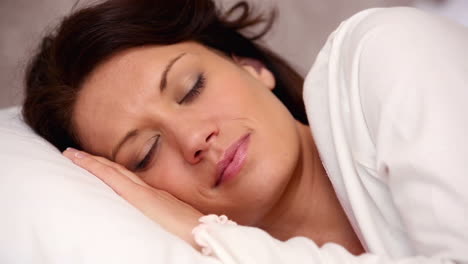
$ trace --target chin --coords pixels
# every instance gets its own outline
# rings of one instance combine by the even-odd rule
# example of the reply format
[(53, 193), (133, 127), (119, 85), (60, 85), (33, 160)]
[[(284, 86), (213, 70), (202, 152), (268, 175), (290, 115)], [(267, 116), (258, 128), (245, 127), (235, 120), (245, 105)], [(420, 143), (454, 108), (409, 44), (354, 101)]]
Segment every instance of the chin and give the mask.
[(286, 188), (288, 181), (286, 178), (279, 175), (268, 172), (261, 173), (255, 173), (255, 179), (251, 179), (243, 181), (243, 184), (239, 184), (240, 190), (236, 190), (236, 198), (232, 200), (235, 205), (235, 208), (231, 208), (228, 213), (224, 213), (230, 218), (238, 223), (238, 224), (250, 226), (257, 226), (280, 200)]

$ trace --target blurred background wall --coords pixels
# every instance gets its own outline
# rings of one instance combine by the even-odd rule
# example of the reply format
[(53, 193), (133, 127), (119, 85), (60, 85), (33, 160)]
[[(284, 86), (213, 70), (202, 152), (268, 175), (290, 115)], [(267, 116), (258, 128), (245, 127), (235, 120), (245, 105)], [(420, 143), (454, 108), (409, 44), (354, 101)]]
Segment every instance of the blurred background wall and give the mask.
[[(372, 7), (405, 6), (414, 6), (452, 18), (468, 26), (468, 1), (464, 0), (250, 0), (259, 10), (264, 10), (272, 6), (277, 6), (279, 13), (278, 20), (272, 31), (266, 37), (265, 42), (298, 69), (300, 73), (305, 74), (313, 62), (316, 55), (330, 33), (338, 26), (339, 22), (360, 10)], [(77, 0), (0, 0), (0, 108), (22, 103), (23, 86), (22, 82), (24, 68), (41, 37), (49, 30), (60, 21), (60, 17), (69, 12)], [(230, 6), (236, 0), (217, 0), (225, 6)], [(91, 1), (81, 0), (78, 7)]]

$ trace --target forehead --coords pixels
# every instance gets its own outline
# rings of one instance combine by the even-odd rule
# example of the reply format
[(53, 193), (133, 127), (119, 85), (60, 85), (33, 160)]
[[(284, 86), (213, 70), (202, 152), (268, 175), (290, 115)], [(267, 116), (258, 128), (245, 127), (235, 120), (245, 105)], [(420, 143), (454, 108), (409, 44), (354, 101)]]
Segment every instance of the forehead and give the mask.
[[(188, 53), (197, 56), (203, 55), (205, 49), (196, 44), (186, 43), (188, 44), (180, 44), (165, 46), (148, 46), (129, 49), (121, 52), (115, 55), (94, 69), (85, 81), (80, 91), (80, 95), (78, 99), (84, 100), (99, 96), (108, 96), (110, 91), (113, 93), (120, 92), (134, 92), (141, 88), (143, 81), (147, 82), (160, 77), (158, 74), (166, 67), (167, 63), (177, 55), (183, 53)], [(130, 90), (127, 81), (132, 83)]]
[(108, 156), (105, 152), (113, 147), (119, 133), (126, 130), (129, 126), (136, 125), (133, 117), (140, 111), (142, 106), (148, 98), (149, 93), (159, 93), (159, 85), (161, 75), (170, 60), (183, 53), (198, 57), (205, 57), (211, 52), (202, 46), (194, 43), (182, 43), (168, 46), (149, 46), (130, 49), (117, 54), (97, 67), (85, 81), (81, 88), (74, 108), (73, 123), (83, 148), (96, 154)]

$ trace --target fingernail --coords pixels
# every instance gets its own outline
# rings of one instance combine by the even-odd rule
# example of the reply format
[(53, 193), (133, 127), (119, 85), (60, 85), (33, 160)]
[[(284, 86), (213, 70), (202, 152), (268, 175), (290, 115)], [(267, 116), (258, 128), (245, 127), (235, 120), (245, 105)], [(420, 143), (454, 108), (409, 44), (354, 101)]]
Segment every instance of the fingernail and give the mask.
[(77, 158), (83, 158), (87, 156), (87, 154), (83, 152), (73, 148), (70, 147), (68, 148), (64, 151), (64, 155), (66, 153), (68, 153), (68, 156), (72, 155)]
[(76, 151), (74, 155), (76, 158), (81, 158), (79, 159), (86, 157), (86, 154), (80, 151)]
[(73, 148), (69, 147), (63, 152), (67, 152), (74, 153), (79, 151)]

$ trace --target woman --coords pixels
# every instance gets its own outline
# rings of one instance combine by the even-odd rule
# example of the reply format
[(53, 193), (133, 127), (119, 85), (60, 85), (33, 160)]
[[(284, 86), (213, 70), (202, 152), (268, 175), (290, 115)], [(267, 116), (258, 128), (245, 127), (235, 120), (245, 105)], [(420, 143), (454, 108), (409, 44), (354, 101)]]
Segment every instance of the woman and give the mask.
[[(468, 67), (459, 52), (468, 41), (466, 30), (414, 10), (402, 9), (364, 11), (348, 20), (331, 36), (308, 76), (304, 92), (311, 128), (307, 126), (303, 105), (297, 95), (302, 81), (298, 74), (277, 56), (252, 41), (267, 31), (272, 20), (266, 20), (266, 30), (250, 39), (237, 32), (262, 22), (261, 17), (251, 18), (248, 4), (240, 3), (223, 17), (209, 0), (181, 1), (109, 1), (77, 12), (64, 20), (57, 31), (46, 37), (27, 74), (27, 95), (23, 112), (26, 120), (37, 132), (63, 151), (66, 156), (104, 181), (118, 193), (162, 226), (206, 253), (210, 250), (221, 260), (245, 263), (272, 263), (293, 257), (295, 261), (339, 261), (380, 262), (395, 259), (411, 262), (468, 261), (463, 249), (467, 246), (468, 229), (463, 221), (468, 198), (460, 188), (466, 181), (462, 176), (467, 169), (461, 160), (465, 150), (454, 149), (457, 144), (462, 144), (467, 122), (460, 115), (450, 122), (444, 118), (459, 113), (464, 104), (459, 100), (468, 92), (463, 88), (464, 72)], [(226, 225), (226, 219), (212, 216), (202, 218), (203, 224), (194, 229), (195, 239), (191, 232), (200, 217), (207, 214), (225, 215), (243, 226)], [(458, 66), (447, 74), (438, 70), (440, 66)], [(434, 155), (449, 150), (451, 161)], [(421, 25), (430, 26), (431, 34), (420, 33)], [(253, 240), (256, 253), (244, 252)], [(440, 226), (447, 219), (456, 226)], [(231, 19), (238, 9), (243, 11), (237, 18)], [(441, 83), (450, 87), (441, 93)], [(453, 177), (442, 177), (448, 170)], [(435, 36), (443, 31), (445, 39)], [(244, 226), (258, 227), (266, 232)]]

